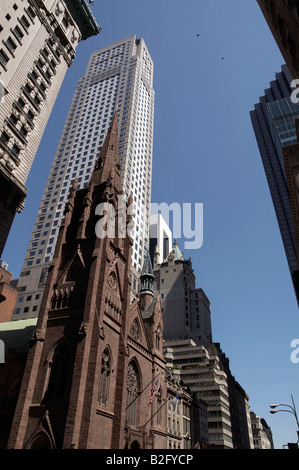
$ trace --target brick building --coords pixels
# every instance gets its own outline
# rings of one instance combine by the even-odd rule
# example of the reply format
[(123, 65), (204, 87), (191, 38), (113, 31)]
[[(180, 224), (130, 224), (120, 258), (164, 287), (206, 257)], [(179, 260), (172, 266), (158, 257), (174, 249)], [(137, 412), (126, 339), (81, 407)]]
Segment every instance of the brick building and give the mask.
[[(153, 295), (153, 276), (150, 258), (146, 258), (140, 280), (141, 288), (139, 297), (130, 305), (130, 271), (131, 239), (128, 234), (132, 219), (127, 210), (123, 214), (118, 205), (122, 192), (120, 178), (118, 143), (117, 118), (115, 114), (94, 170), (87, 188), (78, 190), (74, 181), (65, 210), (65, 217), (61, 225), (54, 257), (49, 271), (40, 312), (30, 348), (7, 448), (76, 448), (81, 449), (104, 448), (167, 448), (166, 410), (159, 414), (159, 409), (167, 400), (165, 364), (162, 348), (163, 326), (160, 298)], [(151, 390), (155, 383), (157, 395), (150, 401)], [(121, 236), (121, 220), (125, 222), (125, 237)], [(117, 209), (115, 219), (110, 219), (112, 208)], [(108, 236), (104, 236), (100, 229), (107, 230)], [(130, 208), (130, 198), (125, 208)]]
[(17, 289), (12, 286), (11, 283), (13, 275), (7, 269), (6, 265), (2, 262), (0, 266), (0, 322), (9, 322), (11, 321), (15, 305), (18, 295)]

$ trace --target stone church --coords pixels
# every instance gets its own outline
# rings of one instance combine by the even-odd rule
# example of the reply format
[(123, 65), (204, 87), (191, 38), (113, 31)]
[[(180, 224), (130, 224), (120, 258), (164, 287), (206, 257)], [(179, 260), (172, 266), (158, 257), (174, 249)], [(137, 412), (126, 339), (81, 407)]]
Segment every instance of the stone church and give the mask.
[[(162, 351), (163, 322), (160, 298), (153, 295), (153, 275), (150, 258), (146, 258), (140, 280), (140, 295), (131, 304), (130, 293), (131, 239), (127, 230), (123, 230), (123, 223), (128, 230), (132, 222), (129, 207), (132, 203), (132, 198), (126, 204), (125, 211), (118, 207), (122, 195), (118, 146), (117, 112), (113, 119), (89, 183), (85, 189), (78, 189), (76, 181), (72, 185), (47, 282), (35, 332), (32, 338), (7, 448), (24, 449), (98, 449), (167, 448), (167, 427), (165, 406), (167, 398), (165, 363)], [(153, 385), (156, 385), (156, 396), (151, 398)]]

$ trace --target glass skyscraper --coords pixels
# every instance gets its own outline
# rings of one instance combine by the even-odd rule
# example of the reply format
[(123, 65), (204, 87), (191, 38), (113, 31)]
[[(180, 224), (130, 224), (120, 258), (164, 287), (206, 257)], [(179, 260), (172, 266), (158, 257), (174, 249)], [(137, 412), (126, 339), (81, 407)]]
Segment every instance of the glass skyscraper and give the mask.
[(84, 187), (88, 182), (116, 108), (118, 113), (119, 144), (121, 171), (123, 189), (127, 198), (132, 193), (134, 204), (134, 230), (132, 254), (132, 285), (133, 295), (138, 289), (138, 279), (143, 263), (144, 255), (149, 247), (149, 232), (151, 189), (154, 111), (153, 62), (143, 39), (134, 35), (101, 49), (91, 54), (85, 74), (78, 82), (41, 201), (18, 283), (19, 296), (14, 313), (14, 319), (19, 319), (33, 317), (38, 315), (49, 263), (52, 259), (65, 205), (72, 182), (78, 177), (78, 188)]
[(276, 74), (276, 79), (270, 83), (270, 88), (265, 90), (265, 94), (254, 107), (250, 114), (251, 119), (272, 199), (290, 271), (297, 299), (299, 302), (299, 268), (296, 254), (294, 229), (292, 216), (290, 199), (285, 170), (282, 149), (297, 142), (295, 120), (299, 118), (299, 104), (293, 103), (291, 99), (292, 90), (290, 85), (293, 79), (286, 65), (283, 65), (280, 73)]

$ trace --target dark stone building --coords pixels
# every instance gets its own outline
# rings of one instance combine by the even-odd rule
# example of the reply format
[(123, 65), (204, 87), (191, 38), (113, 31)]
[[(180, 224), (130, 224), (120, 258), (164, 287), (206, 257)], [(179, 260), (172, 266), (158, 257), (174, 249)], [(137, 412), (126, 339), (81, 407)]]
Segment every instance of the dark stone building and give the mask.
[[(118, 205), (119, 199), (122, 195), (118, 146), (117, 116), (115, 114), (87, 189), (78, 190), (74, 181), (65, 210), (65, 217), (61, 225), (54, 258), (50, 268), (35, 332), (32, 338), (7, 448), (80, 449), (167, 448), (166, 413), (157, 413), (158, 401), (150, 398), (152, 387), (155, 383), (161, 405), (167, 401), (165, 366), (162, 350), (163, 322), (159, 296), (153, 297), (153, 276), (149, 256), (145, 261), (140, 280), (141, 288), (139, 297), (130, 305), (130, 273), (131, 239), (128, 233), (132, 217), (122, 212)], [(125, 236), (120, 235), (121, 221), (125, 224)], [(108, 232), (108, 236), (101, 236), (100, 227)], [(114, 208), (115, 218), (110, 217)], [(125, 209), (132, 202), (128, 200)]]

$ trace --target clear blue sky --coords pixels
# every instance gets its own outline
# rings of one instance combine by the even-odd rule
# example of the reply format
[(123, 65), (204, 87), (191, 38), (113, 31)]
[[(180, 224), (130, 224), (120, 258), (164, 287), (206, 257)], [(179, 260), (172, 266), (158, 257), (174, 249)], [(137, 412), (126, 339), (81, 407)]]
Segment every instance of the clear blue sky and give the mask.
[(15, 278), (19, 276), (38, 207), (77, 81), (84, 73), (91, 52), (134, 34), (144, 38), (154, 62), (155, 118), (152, 202), (204, 203), (204, 242), (199, 250), (184, 250), (184, 239), (179, 242), (185, 257), (191, 256), (198, 287), (202, 288), (210, 299), (214, 341), (220, 342), (223, 350), (230, 359), (231, 372), (249, 395), (251, 409), (258, 415), (265, 418), (272, 430), (276, 449), (296, 440), (296, 425), (294, 417), (288, 413), (269, 414), (269, 403), (291, 403), (291, 392), (299, 407), (299, 365), (291, 362), (291, 341), (299, 336), (299, 314), (281, 239), (263, 168), (249, 117), (249, 112), (279, 71), (284, 61), (255, 0), (117, 0), (95, 0), (92, 12), (103, 29), (99, 36), (80, 43), (75, 61), (68, 71), (39, 149), (27, 183), (29, 190), (24, 212), (16, 217), (3, 256)]

